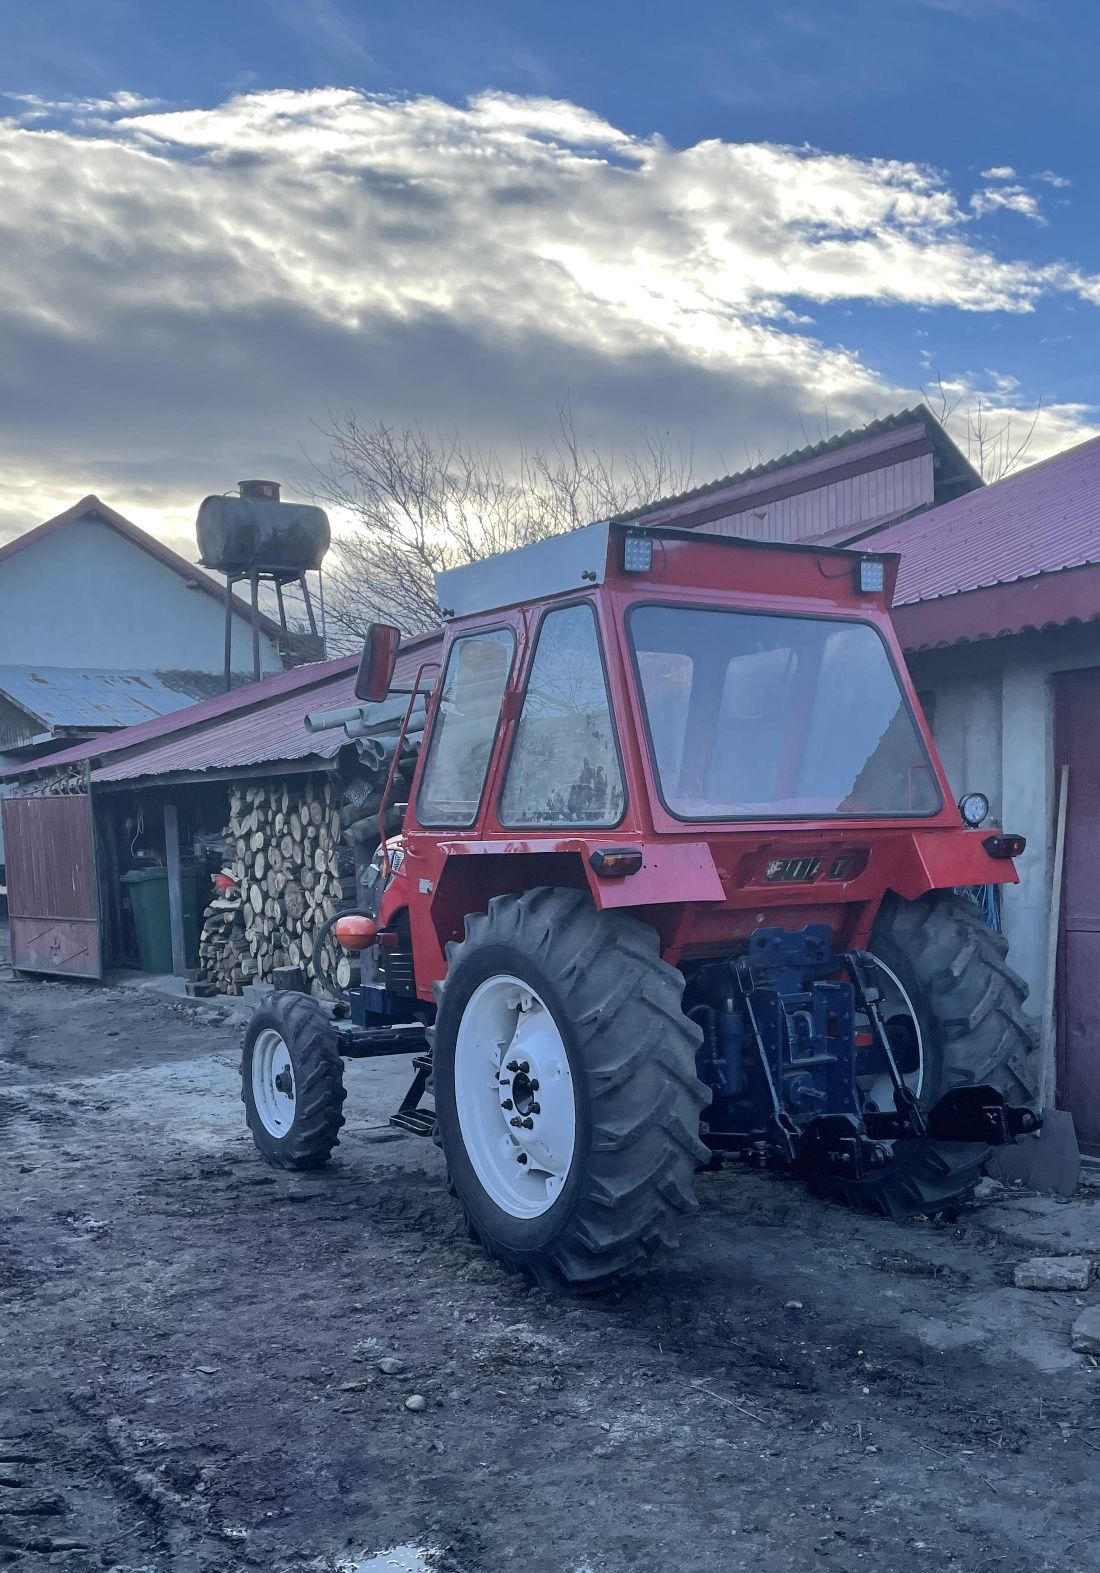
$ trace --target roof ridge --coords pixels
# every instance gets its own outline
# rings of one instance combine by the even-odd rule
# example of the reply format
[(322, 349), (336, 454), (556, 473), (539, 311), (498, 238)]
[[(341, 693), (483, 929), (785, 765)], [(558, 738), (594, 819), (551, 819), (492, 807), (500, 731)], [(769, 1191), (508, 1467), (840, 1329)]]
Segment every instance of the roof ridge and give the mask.
[[(193, 586), (214, 597), (224, 606), (228, 598), (236, 615), (251, 621), (251, 606), (211, 576), (200, 565), (188, 563), (187, 559), (103, 501), (95, 493), (89, 493), (68, 508), (0, 545), (0, 564), (58, 530), (94, 513), (112, 529)], [(287, 639), (287, 631), (265, 612), (259, 614), (260, 627), (270, 640), (282, 642)]]
[(829, 453), (916, 423), (933, 428), (933, 440), (947, 444), (980, 485), (980, 476), (939, 420), (923, 400), (901, 410), (831, 436), (697, 486), (680, 493), (663, 497), (613, 515), (608, 522), (617, 523), (643, 518), (648, 513), (693, 501), (724, 489), (767, 478)]

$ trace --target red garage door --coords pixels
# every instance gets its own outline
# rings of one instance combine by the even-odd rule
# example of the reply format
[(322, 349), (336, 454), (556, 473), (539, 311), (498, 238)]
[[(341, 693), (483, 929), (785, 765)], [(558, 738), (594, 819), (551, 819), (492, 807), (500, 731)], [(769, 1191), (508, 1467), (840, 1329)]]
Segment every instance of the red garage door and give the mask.
[(1069, 766), (1062, 918), (1058, 974), (1058, 1105), (1072, 1112), (1082, 1148), (1100, 1153), (1100, 724), (1100, 669), (1059, 674), (1056, 680), (1056, 763)]
[(101, 977), (100, 935), (90, 798), (77, 795), (33, 798), (4, 798), (0, 804), (3, 821), (13, 968), (20, 970), (90, 978)]

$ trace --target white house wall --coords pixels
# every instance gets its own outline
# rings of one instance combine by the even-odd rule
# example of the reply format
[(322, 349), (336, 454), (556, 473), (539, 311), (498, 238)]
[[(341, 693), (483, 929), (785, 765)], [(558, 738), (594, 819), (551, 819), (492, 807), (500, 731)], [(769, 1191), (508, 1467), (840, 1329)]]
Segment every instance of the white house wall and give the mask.
[(1030, 984), (1032, 1009), (1040, 1013), (1045, 999), (1057, 786), (1054, 763), (1054, 673), (1100, 666), (1100, 629), (1091, 624), (916, 654), (908, 659), (919, 692), (935, 694), (934, 736), (954, 791), (982, 790), (990, 797), (993, 814), (1006, 829), (1026, 835), (1028, 848), (1018, 865), (1020, 885), (1004, 889), (1003, 914), (1012, 965)]
[[(0, 664), (39, 665), (115, 670), (192, 670), (219, 673), (224, 667), (224, 606), (102, 522), (84, 518), (49, 533), (0, 564)], [(233, 668), (243, 672), (252, 668), (251, 629), (247, 618), (234, 618)], [(280, 671), (281, 663), (272, 641), (261, 633), (261, 662), (264, 672)]]

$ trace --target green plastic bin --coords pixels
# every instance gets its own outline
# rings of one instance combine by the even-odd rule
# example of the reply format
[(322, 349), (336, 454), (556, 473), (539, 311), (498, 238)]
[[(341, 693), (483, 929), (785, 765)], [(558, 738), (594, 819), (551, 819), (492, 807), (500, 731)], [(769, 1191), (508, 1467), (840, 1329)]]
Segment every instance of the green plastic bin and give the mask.
[[(162, 866), (133, 870), (121, 877), (130, 894), (137, 936), (142, 971), (157, 975), (171, 974), (173, 970), (167, 869)], [(186, 967), (197, 967), (201, 917), (201, 887), (204, 875), (200, 869), (185, 866), (181, 869), (182, 907)]]

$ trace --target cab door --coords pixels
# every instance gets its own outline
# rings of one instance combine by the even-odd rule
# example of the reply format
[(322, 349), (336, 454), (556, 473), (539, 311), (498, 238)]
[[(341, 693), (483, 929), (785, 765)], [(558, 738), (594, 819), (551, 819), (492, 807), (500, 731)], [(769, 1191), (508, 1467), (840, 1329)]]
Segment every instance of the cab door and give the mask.
[(430, 712), (404, 829), (405, 866), (418, 995), (431, 998), (431, 984), (443, 976), (445, 965), (430, 909), (441, 872), (448, 858), (475, 849), (486, 809), (487, 787), (503, 730), (504, 701), (517, 672), (523, 641), (522, 613), (498, 615), (482, 626), (466, 627), (449, 634), (441, 676)]

